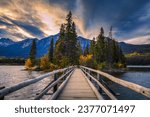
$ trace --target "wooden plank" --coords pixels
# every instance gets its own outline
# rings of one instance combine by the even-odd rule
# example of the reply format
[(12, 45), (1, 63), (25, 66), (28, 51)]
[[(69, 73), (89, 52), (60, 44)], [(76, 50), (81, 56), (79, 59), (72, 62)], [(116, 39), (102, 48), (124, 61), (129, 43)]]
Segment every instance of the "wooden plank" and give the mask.
[(93, 99), (98, 99), (94, 92), (90, 86), (82, 73), (83, 72), (79, 69), (75, 69), (74, 73), (73, 73), (64, 89), (57, 99), (62, 100), (68, 99), (71, 100), (71, 99), (75, 100), (75, 99), (79, 100), (82, 99), (80, 100)]
[(134, 83), (129, 82), (118, 78), (113, 76), (101, 71), (97, 70), (96, 70), (82, 66), (81, 67), (81, 68), (86, 69), (99, 74), (112, 81), (118, 84), (128, 88), (132, 90), (145, 96), (149, 98), (150, 98), (150, 88), (147, 88)]

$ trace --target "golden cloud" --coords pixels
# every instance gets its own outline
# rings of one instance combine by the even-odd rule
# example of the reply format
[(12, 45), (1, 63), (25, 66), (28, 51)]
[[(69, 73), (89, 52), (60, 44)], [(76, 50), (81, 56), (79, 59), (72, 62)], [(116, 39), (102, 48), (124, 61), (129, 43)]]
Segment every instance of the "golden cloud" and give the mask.
[[(43, 36), (46, 36), (58, 33), (60, 28), (60, 25), (65, 22), (65, 18), (68, 12), (65, 7), (56, 4), (52, 4), (48, 3), (48, 0), (31, 0), (30, 2), (26, 0), (1, 0), (0, 3), (0, 16), (2, 17), (6, 17), (12, 20), (17, 21), (24, 22), (22, 23), (27, 24), (36, 27), (41, 30), (44, 34)], [(93, 34), (89, 33), (93, 30), (85, 30), (84, 19), (83, 21), (82, 15), (84, 11), (83, 10), (82, 4), (77, 0), (77, 5), (81, 6), (78, 8), (80, 9), (75, 10), (73, 16), (74, 14), (73, 19), (75, 22), (77, 28), (78, 34), (83, 36), (85, 37), (89, 37)], [(20, 26), (13, 24), (10, 20), (3, 18), (4, 21), (8, 23), (13, 25), (13, 28), (7, 30), (10, 31), (10, 35), (12, 32), (12, 35), (13, 39), (15, 34), (16, 36), (17, 40), (18, 39), (17, 34), (18, 36), (19, 34), (20, 38), (27, 37), (34, 37), (36, 36), (29, 32), (29, 31), (25, 29)], [(7, 29), (5, 28), (9, 28), (9, 26), (0, 26), (0, 28)]]

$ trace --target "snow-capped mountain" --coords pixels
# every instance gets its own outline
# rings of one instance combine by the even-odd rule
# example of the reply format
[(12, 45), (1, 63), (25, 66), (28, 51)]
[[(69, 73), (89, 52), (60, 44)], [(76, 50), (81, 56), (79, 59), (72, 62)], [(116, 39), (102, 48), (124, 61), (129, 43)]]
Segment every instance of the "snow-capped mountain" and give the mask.
[[(8, 40), (4, 39), (0, 39), (0, 44), (1, 42), (0, 49), (0, 55), (1, 57), (16, 58), (27, 58), (29, 54), (30, 49), (33, 39), (26, 39), (22, 41), (16, 42), (11, 41), (13, 40), (7, 39)], [(54, 40), (54, 44), (55, 44), (59, 37), (59, 34), (55, 34), (57, 35), (54, 35), (44, 38), (40, 40), (36, 39), (37, 47), (37, 56), (38, 58), (46, 54), (47, 54), (51, 39), (53, 38)], [(81, 44), (82, 49), (86, 49), (84, 48), (88, 45), (90, 45), (90, 40), (86, 39), (82, 37), (78, 37), (78, 39)], [(5, 43), (5, 47), (4, 45)]]
[[(15, 58), (27, 58), (29, 55), (29, 53), (33, 39), (26, 39), (22, 41), (16, 42), (13, 41), (9, 39), (2, 38), (1, 40), (0, 38), (0, 57)], [(37, 45), (37, 56), (38, 58), (48, 53), (48, 49), (50, 44), (50, 42), (53, 37), (55, 44), (58, 39), (59, 35), (60, 34), (55, 34), (57, 35), (54, 35), (44, 38), (40, 40), (39, 40), (35, 38)], [(150, 52), (150, 45), (135, 45), (129, 44), (122, 42), (119, 43), (124, 53), (128, 53), (136, 51), (140, 51), (141, 49), (143, 52), (147, 51), (145, 52)], [(90, 42), (91, 40), (84, 38), (80, 36), (79, 35), (78, 40), (80, 43), (83, 50), (85, 49), (87, 45), (90, 45)]]
[(16, 43), (10, 39), (6, 38), (1, 38), (0, 41), (0, 46), (2, 46), (6, 47), (10, 45)]

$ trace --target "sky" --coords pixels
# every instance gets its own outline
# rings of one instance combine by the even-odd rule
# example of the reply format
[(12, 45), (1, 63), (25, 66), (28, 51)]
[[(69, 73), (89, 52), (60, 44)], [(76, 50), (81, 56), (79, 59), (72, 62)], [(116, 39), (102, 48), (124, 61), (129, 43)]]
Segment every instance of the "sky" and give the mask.
[(61, 23), (65, 23), (65, 18), (69, 11), (72, 11), (74, 23), (76, 24), (78, 35), (86, 38), (91, 39), (99, 34), (100, 27), (103, 27), (105, 31), (105, 36), (108, 36), (110, 27), (113, 26), (113, 36), (116, 40), (134, 44), (150, 44), (150, 0), (0, 0), (0, 38), (9, 38), (15, 41), (19, 41), (28, 38), (36, 38), (40, 39), (47, 36), (57, 34), (59, 31)]

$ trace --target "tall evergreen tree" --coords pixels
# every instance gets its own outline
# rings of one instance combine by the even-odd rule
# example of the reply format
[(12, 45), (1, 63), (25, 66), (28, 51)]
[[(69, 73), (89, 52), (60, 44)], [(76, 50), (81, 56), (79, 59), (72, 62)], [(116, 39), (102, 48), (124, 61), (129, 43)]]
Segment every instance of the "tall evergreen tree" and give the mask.
[(121, 62), (124, 66), (125, 68), (126, 64), (126, 60), (121, 48), (120, 46), (119, 49), (119, 62)]
[(83, 52), (80, 42), (78, 41), (77, 43), (77, 47), (78, 51), (77, 51), (79, 56), (83, 54)]
[(89, 53), (93, 55), (93, 58), (95, 58), (95, 49), (96, 43), (95, 42), (95, 38), (93, 38), (90, 44), (89, 51)]
[(29, 59), (30, 59), (33, 65), (35, 65), (36, 59), (36, 40), (34, 39), (32, 43), (29, 55)]
[[(61, 57), (68, 61), (69, 62), (65, 62), (69, 64), (65, 66), (72, 65), (74, 65), (78, 63), (78, 56), (79, 58), (78, 54), (77, 41), (77, 36), (75, 24), (72, 20), (72, 14), (70, 11), (66, 18), (66, 24), (61, 26), (60, 32), (60, 36), (56, 44), (56, 56), (60, 56)], [(61, 61), (61, 58), (59, 58), (59, 61)], [(55, 57), (57, 58), (59, 57)]]
[(84, 54), (85, 56), (89, 54), (90, 53), (89, 50), (89, 45), (87, 45), (84, 51)]
[(81, 45), (79, 41), (77, 43), (77, 53), (78, 63), (77, 63), (79, 66), (79, 61), (80, 55), (84, 54), (83, 53)]
[(70, 45), (70, 49), (71, 47), (69, 58), (70, 56), (70, 62), (73, 64), (77, 64), (79, 59), (78, 54), (78, 50), (77, 46), (78, 42), (77, 44), (77, 38), (76, 27), (74, 22), (72, 22), (72, 32), (70, 33), (72, 33), (70, 37), (71, 38), (70, 42), (71, 40)]
[(62, 57), (66, 55), (66, 50), (65, 37), (65, 26), (63, 23), (60, 28), (60, 33), (59, 31), (60, 34), (58, 39), (56, 43), (55, 52), (54, 57), (55, 55), (55, 60), (56, 64), (60, 64), (60, 62), (62, 58)]
[(118, 42), (116, 42), (113, 38), (112, 43), (112, 57), (113, 63), (115, 63), (119, 62), (119, 49)]
[(54, 53), (54, 41), (52, 37), (50, 44), (49, 51), (48, 52), (48, 56), (49, 62), (53, 63)]
[(100, 32), (100, 33), (97, 38), (97, 41), (95, 51), (96, 52), (95, 55), (96, 53), (95, 57), (97, 62), (100, 63), (105, 61), (105, 42), (104, 31), (103, 27), (101, 27)]

